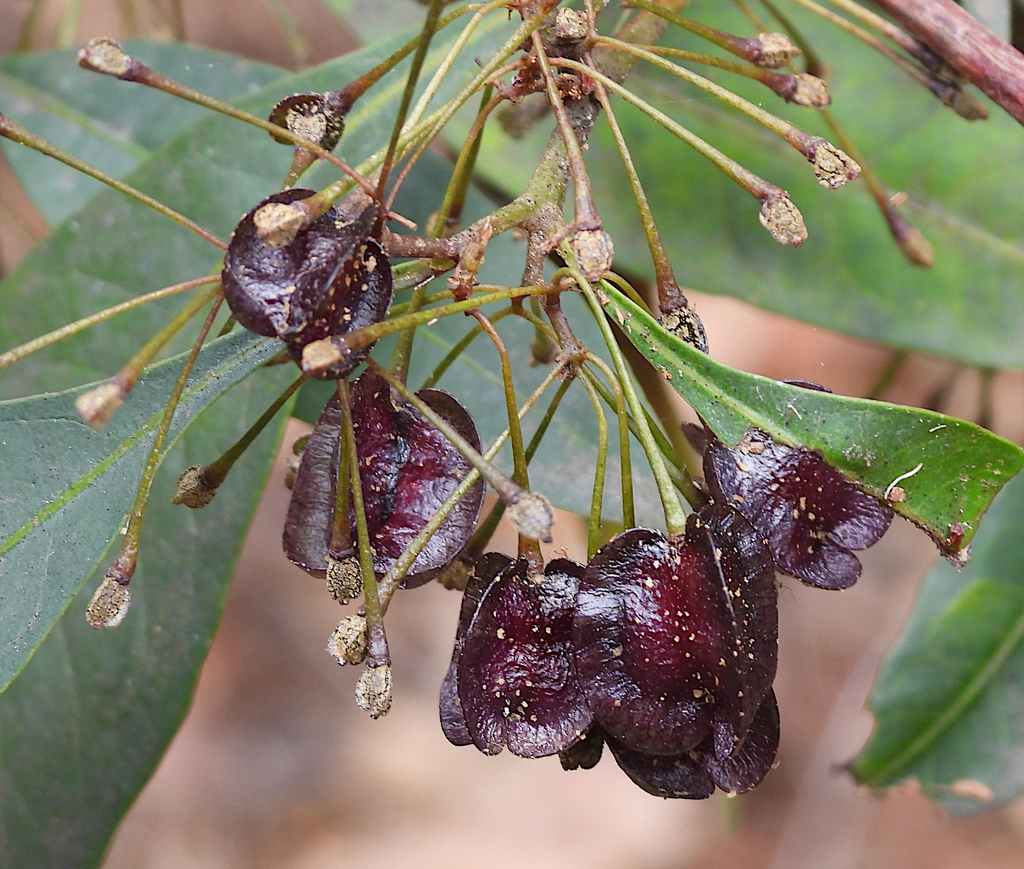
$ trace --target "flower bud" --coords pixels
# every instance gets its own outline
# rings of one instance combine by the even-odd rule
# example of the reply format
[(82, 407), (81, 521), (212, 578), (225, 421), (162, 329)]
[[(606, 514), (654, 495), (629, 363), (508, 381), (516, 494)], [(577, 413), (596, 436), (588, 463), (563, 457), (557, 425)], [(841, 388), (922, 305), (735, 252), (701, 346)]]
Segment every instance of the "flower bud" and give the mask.
[(555, 520), (553, 508), (549, 500), (542, 494), (523, 489), (517, 496), (508, 503), (508, 518), (518, 533), (527, 538), (549, 543), (552, 539), (551, 530)]
[(356, 700), (359, 707), (369, 712), (372, 718), (377, 719), (387, 714), (392, 704), (392, 678), (390, 665), (382, 664), (378, 666), (365, 668), (356, 686)]
[(326, 561), (326, 580), (328, 589), (333, 598), (343, 604), (359, 596), (363, 590), (361, 571), (359, 561), (354, 557), (340, 559), (328, 554)]
[(367, 628), (367, 621), (364, 615), (350, 615), (340, 621), (328, 642), (327, 650), (337, 661), (340, 665), (361, 663), (366, 659), (368, 645)]
[(206, 473), (206, 467), (202, 465), (194, 465), (187, 468), (179, 477), (175, 493), (170, 502), (174, 504), (182, 504), (195, 510), (207, 506), (215, 497), (218, 485), (209, 480)]
[(106, 628), (114, 628), (121, 624), (129, 609), (131, 600), (128, 586), (120, 583), (108, 575), (95, 592), (86, 609), (86, 617), (88, 622), (93, 629)]
[(807, 231), (801, 213), (789, 198), (788, 194), (782, 193), (781, 195), (767, 196), (763, 199), (759, 219), (761, 223), (779, 243), (799, 247), (806, 241)]

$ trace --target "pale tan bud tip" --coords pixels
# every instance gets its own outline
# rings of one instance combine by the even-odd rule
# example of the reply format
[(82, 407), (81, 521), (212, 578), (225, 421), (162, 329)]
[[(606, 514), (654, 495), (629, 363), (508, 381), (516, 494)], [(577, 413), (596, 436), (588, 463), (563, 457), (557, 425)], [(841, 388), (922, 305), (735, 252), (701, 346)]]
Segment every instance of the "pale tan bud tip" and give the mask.
[(327, 565), (326, 582), (329, 591), (333, 598), (342, 603), (347, 603), (354, 598), (359, 596), (363, 590), (361, 570), (358, 560), (354, 557), (339, 559), (327, 556)]
[(822, 79), (807, 73), (793, 74), (794, 87), (787, 99), (795, 104), (815, 108), (823, 108), (831, 104), (831, 98), (826, 82)]
[(293, 204), (283, 203), (269, 203), (256, 210), (252, 217), (257, 235), (267, 246), (274, 248), (281, 248), (291, 243), (300, 229), (307, 223), (309, 216), (307, 210)]
[(93, 389), (81, 394), (75, 401), (75, 407), (82, 420), (96, 430), (101, 430), (107, 425), (116, 411), (124, 402), (125, 395), (123, 389), (115, 383), (108, 381)]
[(356, 700), (359, 707), (369, 712), (372, 718), (379, 718), (387, 714), (392, 704), (392, 678), (390, 665), (383, 664), (376, 667), (367, 667), (361, 675), (356, 687)]
[(556, 42), (563, 44), (569, 44), (582, 41), (587, 35), (586, 19), (579, 11), (567, 8), (561, 8), (557, 10), (553, 31), (553, 36)]
[(766, 68), (779, 68), (785, 66), (789, 60), (802, 53), (800, 49), (793, 45), (789, 38), (781, 33), (762, 33), (753, 41), (756, 47), (753, 53), (749, 58), (753, 63)]
[(761, 223), (779, 243), (794, 246), (800, 246), (807, 240), (807, 230), (800, 212), (786, 194), (765, 198), (762, 203), (759, 219)]
[(109, 577), (105, 577), (103, 581), (94, 594), (86, 610), (86, 617), (89, 624), (93, 629), (108, 628), (114, 628), (121, 624), (129, 609), (131, 600), (128, 586), (124, 585)]
[(365, 616), (357, 615), (351, 615), (341, 620), (329, 640), (326, 650), (342, 665), (355, 665), (363, 662), (367, 656), (368, 641), (367, 622)]
[(697, 314), (688, 307), (680, 307), (663, 316), (659, 320), (664, 329), (679, 339), (705, 353), (709, 352), (706, 332)]
[(171, 500), (171, 504), (182, 504), (194, 509), (198, 509), (207, 506), (216, 495), (217, 487), (209, 481), (205, 473), (206, 469), (204, 465), (194, 465), (187, 468), (179, 477), (175, 494)]
[(584, 274), (589, 282), (596, 283), (611, 269), (614, 256), (614, 249), (613, 242), (609, 234), (600, 228), (595, 230), (581, 230), (573, 236), (570, 243), (580, 269)]
[(115, 40), (108, 38), (93, 38), (84, 48), (79, 51), (78, 58), (79, 65), (89, 70), (116, 77), (120, 77), (129, 72), (134, 61)]
[(551, 530), (555, 520), (553, 507), (548, 499), (542, 494), (526, 490), (523, 490), (512, 502), (508, 503), (508, 518), (518, 533), (527, 538), (549, 543), (552, 539)]
[(812, 164), (819, 183), (826, 188), (835, 189), (858, 177), (861, 171), (859, 164), (842, 151), (824, 139), (815, 136), (801, 150)]
[(318, 375), (344, 362), (348, 354), (335, 345), (330, 338), (323, 338), (307, 344), (302, 350), (301, 369), (305, 374)]

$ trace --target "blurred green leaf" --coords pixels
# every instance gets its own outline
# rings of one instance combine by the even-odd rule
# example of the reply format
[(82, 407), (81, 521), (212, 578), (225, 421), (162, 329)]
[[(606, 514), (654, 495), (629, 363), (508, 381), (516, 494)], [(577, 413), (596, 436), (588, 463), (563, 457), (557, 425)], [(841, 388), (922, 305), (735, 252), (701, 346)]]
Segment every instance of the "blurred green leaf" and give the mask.
[[(87, 388), (0, 403), (0, 463), (4, 477), (3, 510), (0, 514), (0, 604), (5, 616), (0, 622), (0, 691), (7, 686), (24, 665), (118, 533), (131, 504), (169, 393), (180, 373), (183, 359), (177, 358), (150, 369), (104, 431), (97, 432), (80, 420), (73, 400)], [(279, 351), (280, 343), (242, 331), (214, 342), (200, 354), (173, 420), (169, 444), (212, 402)]]
[(924, 792), (955, 814), (967, 814), (1007, 802), (1024, 794), (1024, 586), (1019, 555), (1024, 529), (1024, 476), (1011, 481), (993, 504), (972, 545), (973, 558), (961, 574), (942, 563), (926, 578), (904, 635), (883, 667), (870, 703), (877, 722), (874, 736), (852, 766), (853, 773), (863, 784), (880, 789), (908, 779), (916, 780)]
[[(808, 241), (800, 248), (780, 247), (758, 223), (759, 203), (697, 153), (618, 98), (613, 103), (680, 283), (701, 292), (737, 297), (759, 307), (876, 342), (949, 356), (986, 367), (1024, 366), (1024, 295), (1018, 290), (1024, 259), (1024, 226), (1020, 218), (1024, 192), (1024, 174), (1009, 169), (1024, 165), (1024, 130), (995, 106), (986, 122), (967, 123), (940, 104), (933, 96), (856, 40), (793, 8), (791, 13), (829, 64), (833, 112), (890, 191), (908, 193), (902, 210), (936, 248), (935, 268), (910, 266), (896, 246), (861, 180), (833, 192), (818, 186), (807, 161), (775, 135), (696, 88), (643, 66), (627, 84), (663, 111), (754, 172), (789, 191), (808, 226)], [(650, 259), (621, 163), (605, 123), (598, 123), (587, 160), (598, 208), (616, 243), (616, 264), (637, 274), (652, 274)], [(812, 109), (790, 106), (765, 88), (735, 75), (697, 70), (815, 134), (834, 139), (830, 130)], [(716, 10), (715, 26), (728, 28), (728, 9)], [(701, 52), (693, 37), (676, 36), (676, 43)]]
[[(0, 111), (37, 135), (122, 179), (179, 131), (208, 113), (197, 105), (79, 68), (74, 51), (61, 50), (0, 56)], [(280, 68), (193, 46), (129, 40), (123, 45), (129, 53), (139, 52), (150, 65), (177, 80), (226, 101), (248, 94), (284, 75)], [(5, 140), (1, 142), (5, 156), (27, 194), (49, 224), (58, 224), (80, 208), (103, 187), (102, 183), (27, 148)]]
[(725, 443), (735, 446), (751, 426), (766, 432), (779, 442), (820, 451), (830, 464), (871, 494), (884, 500), (895, 483), (903, 489), (906, 500), (893, 502), (892, 507), (927, 531), (946, 552), (958, 549), (954, 528), (962, 528), (964, 546), (970, 541), (985, 510), (998, 492), (1024, 465), (1024, 450), (972, 423), (925, 410), (806, 389), (729, 368), (665, 331), (654, 318), (612, 285), (605, 283), (608, 315)]
[[(133, 606), (119, 629), (98, 631), (88, 627), (83, 610), (100, 575), (92, 577), (0, 700), (0, 863), (7, 869), (82, 869), (99, 865), (115, 827), (153, 771), (190, 705), (198, 672), (218, 622), (231, 571), (266, 478), (280, 431), (272, 424), (240, 460), (210, 506), (198, 512), (169, 504), (177, 475), (189, 464), (209, 462), (238, 438), (282, 389), (293, 373), (283, 367), (259, 372), (234, 388), (186, 431), (155, 482), (141, 542), (139, 567), (132, 584)], [(137, 469), (121, 471), (127, 479), (109, 487), (106, 500), (91, 491), (103, 487), (101, 479), (83, 493), (97, 517), (79, 509), (76, 519), (88, 527), (52, 530), (48, 547), (39, 539), (21, 545), (35, 547), (39, 556), (27, 577), (7, 575), (2, 582), (5, 632), (13, 610), (25, 607), (21, 587), (30, 595), (72, 593), (96, 559), (82, 550), (106, 548), (110, 523), (120, 523)], [(237, 360), (244, 343), (252, 344), (250, 355), (275, 342), (230, 335), (215, 351)], [(56, 408), (64, 396), (30, 401)], [(73, 458), (70, 445), (58, 457), (58, 467)], [(57, 562), (72, 562), (64, 576), (56, 574)], [(39, 601), (48, 609), (65, 601)], [(134, 397), (120, 412), (130, 414)]]

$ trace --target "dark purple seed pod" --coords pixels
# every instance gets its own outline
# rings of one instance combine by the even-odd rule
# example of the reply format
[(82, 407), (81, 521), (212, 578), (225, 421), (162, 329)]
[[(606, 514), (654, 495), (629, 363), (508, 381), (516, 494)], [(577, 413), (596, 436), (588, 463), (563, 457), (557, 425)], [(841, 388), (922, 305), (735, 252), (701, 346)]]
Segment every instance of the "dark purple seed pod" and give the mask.
[(502, 571), (483, 597), (467, 633), (457, 667), (457, 688), (469, 734), (478, 748), (486, 754), (498, 754), (504, 746), (520, 757), (538, 757), (556, 754), (579, 740), (593, 721), (572, 667), (571, 629), (574, 601), (583, 566), (561, 558), (548, 563), (543, 574), (529, 574), (527, 559), (520, 559)]
[(716, 786), (711, 774), (702, 762), (703, 754), (699, 749), (674, 755), (652, 755), (630, 749), (617, 740), (608, 738), (607, 742), (618, 765), (635, 784), (648, 793), (665, 798), (690, 799), (706, 799), (713, 794)]
[[(329, 209), (306, 226), (289, 206), (313, 195), (313, 191), (294, 187), (267, 198), (241, 220), (230, 240), (221, 275), (226, 300), (241, 325), (261, 335), (281, 338), (297, 361), (306, 345), (321, 338), (343, 335), (376, 323), (386, 316), (392, 297), (392, 271), (379, 243), (369, 238), (380, 208), (360, 193)], [(368, 347), (347, 356), (344, 364), (316, 375), (324, 379), (337, 379), (352, 370), (368, 351)]]
[(485, 553), (474, 566), (463, 595), (451, 661), (440, 690), (439, 709), (442, 731), (450, 743), (460, 746), (473, 744), (473, 740), (467, 728), (457, 687), (457, 669), (466, 634), (477, 611), (481, 600), (488, 589), (503, 570), (513, 563), (514, 559), (500, 553)]
[(559, 761), (564, 770), (569, 771), (580, 769), (592, 769), (602, 758), (605, 735), (599, 725), (593, 723), (581, 738), (565, 749), (559, 752)]
[[(276, 104), (269, 117), (270, 121), (313, 143), (318, 144), (327, 151), (333, 150), (342, 136), (345, 124), (344, 115), (331, 105), (326, 94), (295, 94), (282, 100)], [(271, 132), (271, 137), (276, 141), (283, 144), (292, 144), (291, 140)]]
[[(384, 574), (472, 468), (470, 464), (428, 420), (398, 397), (380, 375), (367, 369), (352, 386), (351, 407), (365, 511), (373, 549), (375, 571)], [(458, 555), (470, 537), (484, 499), (484, 480), (475, 483), (436, 530), (409, 569), (404, 585), (418, 585), (432, 578)], [(481, 445), (477, 429), (467, 410), (448, 393), (427, 388), (416, 394), (479, 451)]]
[(863, 492), (813, 452), (776, 443), (768, 434), (752, 428), (736, 448), (729, 448), (716, 438), (710, 437), (704, 455), (704, 472), (712, 498), (741, 512), (766, 539), (778, 568), (806, 583), (827, 589), (843, 589), (855, 584), (862, 567), (851, 551), (865, 548), (878, 541), (890, 525), (894, 512), (878, 499)]
[(764, 540), (741, 514), (725, 506), (714, 504), (701, 509), (687, 529), (688, 538), (704, 552), (705, 561), (710, 567), (709, 584), (715, 586), (721, 608), (726, 666), (719, 669), (712, 729), (716, 756), (725, 759), (742, 745), (753, 720), (770, 690), (776, 673), (778, 652), (778, 613), (774, 563)]
[(306, 440), (299, 466), (295, 474), (282, 538), (284, 551), (289, 560), (313, 575), (322, 578), (326, 576), (328, 552), (335, 514), (339, 463), (342, 410), (338, 395), (334, 393), (327, 403), (313, 431)]
[(745, 793), (759, 784), (770, 770), (774, 762), (779, 742), (780, 730), (779, 710), (774, 692), (770, 689), (753, 719), (744, 739), (728, 757), (721, 757), (716, 749), (705, 753), (704, 764), (716, 786), (731, 794)]
[(633, 528), (602, 547), (587, 566), (580, 584), (573, 630), (576, 672), (592, 712), (607, 733), (630, 749), (650, 754), (677, 755), (698, 745), (710, 731), (714, 714), (714, 700), (728, 650), (719, 591), (710, 580), (715, 567), (707, 561), (706, 547), (696, 547), (688, 538), (696, 517), (691, 514), (687, 535), (668, 538), (659, 531)]

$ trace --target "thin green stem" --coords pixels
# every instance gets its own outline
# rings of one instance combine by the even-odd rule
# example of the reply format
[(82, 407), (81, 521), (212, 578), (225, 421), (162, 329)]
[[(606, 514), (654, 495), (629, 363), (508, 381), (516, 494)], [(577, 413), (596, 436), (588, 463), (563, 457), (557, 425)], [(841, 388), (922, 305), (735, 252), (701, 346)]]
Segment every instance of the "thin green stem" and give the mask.
[(588, 522), (587, 555), (588, 562), (593, 557), (600, 545), (601, 537), (601, 524), (603, 501), (603, 494), (606, 474), (608, 443), (608, 429), (607, 418), (601, 403), (600, 396), (588, 377), (581, 377), (580, 379), (592, 402), (598, 428), (598, 445), (590, 514)]
[(0, 354), (0, 370), (31, 354), (54, 344), (121, 313), (162, 298), (206, 284), (219, 282), (220, 278), (219, 274), (190, 280), (141, 295), (70, 323)]
[(373, 563), (373, 553), (366, 519), (360, 472), (360, 464), (351, 413), (349, 383), (344, 379), (338, 381), (338, 392), (342, 413), (342, 425), (341, 429), (342, 447), (346, 455), (349, 469), (352, 505), (356, 523), (356, 532), (364, 594), (364, 604), (370, 648), (369, 653), (373, 666), (389, 662), (383, 620), (384, 611), (380, 601), (379, 590)]
[(162, 457), (162, 451), (178, 404), (198, 355), (212, 326), (223, 298), (219, 297), (215, 302), (185, 362), (181, 372), (170, 394), (159, 426), (150, 449), (131, 510), (119, 553), (107, 576), (122, 585), (127, 585), (136, 566), (141, 531), (153, 481)]
[(300, 375), (275, 400), (241, 438), (206, 468), (204, 477), (215, 486), (219, 486), (226, 478), (229, 472), (236, 462), (273, 419), (284, 405), (306, 380), (305, 375)]
[(222, 250), (226, 250), (227, 245), (214, 235), (183, 215), (142, 192), (81, 159), (35, 135), (0, 113), (0, 136), (27, 146), (105, 184), (166, 216), (197, 234)]
[[(633, 385), (628, 366), (613, 334), (609, 323), (593, 289), (585, 277), (574, 265), (569, 265), (569, 270), (588, 302), (605, 340), (632, 416), (637, 426), (637, 435), (656, 481), (666, 520), (666, 529), (669, 534), (681, 533), (685, 526), (686, 518), (661, 451), (651, 432), (647, 417)], [(559, 251), (567, 263), (573, 262), (571, 250), (564, 243)]]
[(387, 335), (410, 327), (424, 325), (435, 319), (465, 312), (493, 302), (545, 293), (550, 289), (544, 285), (529, 287), (515, 287), (481, 294), (470, 299), (417, 311), (392, 318), (345, 335), (313, 341), (304, 349), (301, 367), (307, 373), (314, 373), (331, 367), (347, 358), (351, 353), (369, 345)]
[(635, 424), (632, 420), (628, 411), (624, 392), (618, 377), (603, 359), (591, 353), (587, 360), (604, 374), (614, 395), (609, 397), (601, 390), (601, 386), (592, 373), (585, 368), (581, 370), (581, 375), (589, 382), (592, 388), (615, 409), (617, 421), (620, 462), (620, 479), (623, 525), (628, 528), (635, 526), (635, 508), (632, 475), (630, 432), (631, 428), (635, 429)]

